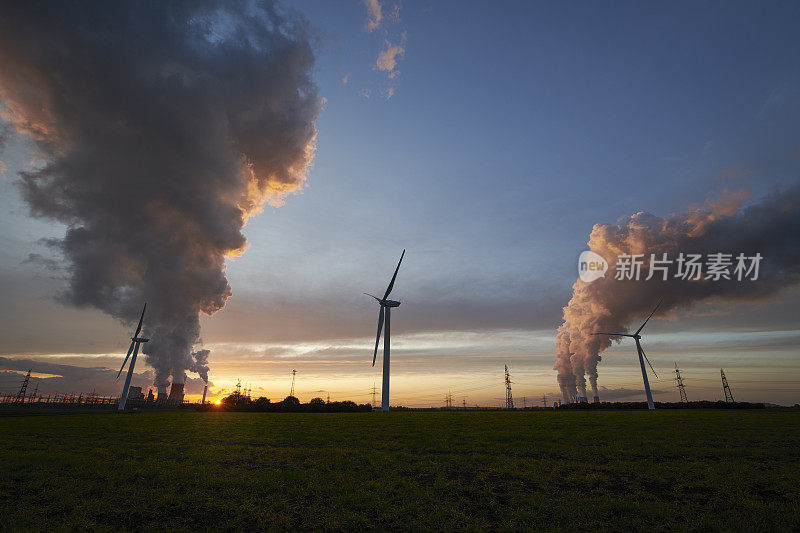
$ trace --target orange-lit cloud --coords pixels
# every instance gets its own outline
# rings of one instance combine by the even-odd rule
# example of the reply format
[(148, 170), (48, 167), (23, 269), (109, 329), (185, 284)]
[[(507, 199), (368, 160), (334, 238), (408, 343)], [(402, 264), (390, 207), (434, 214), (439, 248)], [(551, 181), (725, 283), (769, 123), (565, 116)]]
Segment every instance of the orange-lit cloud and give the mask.
[(364, 4), (367, 10), (367, 15), (368, 19), (366, 25), (367, 31), (371, 32), (379, 27), (383, 18), (382, 11), (382, 6), (379, 0), (364, 0)]
[(380, 52), (376, 61), (375, 68), (381, 71), (387, 72), (390, 78), (394, 77), (398, 58), (404, 57), (405, 49), (402, 44), (393, 45), (389, 41), (385, 41), (385, 48)]

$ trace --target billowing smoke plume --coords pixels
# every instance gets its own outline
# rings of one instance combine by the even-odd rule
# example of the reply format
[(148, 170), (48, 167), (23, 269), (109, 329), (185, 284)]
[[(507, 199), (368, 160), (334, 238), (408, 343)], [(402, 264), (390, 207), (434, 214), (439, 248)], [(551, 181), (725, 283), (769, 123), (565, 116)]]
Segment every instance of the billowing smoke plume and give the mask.
[[(594, 331), (627, 332), (629, 325), (639, 326), (660, 299), (664, 299), (656, 316), (677, 308), (687, 308), (698, 302), (711, 299), (750, 300), (768, 297), (780, 289), (800, 281), (800, 248), (797, 244), (800, 233), (800, 184), (748, 205), (749, 193), (727, 193), (718, 201), (696, 209), (662, 218), (641, 212), (620, 220), (618, 224), (599, 224), (594, 226), (588, 244), (590, 249), (603, 257), (610, 265), (605, 277), (589, 283), (577, 280), (573, 286), (573, 296), (563, 311), (564, 322), (558, 329), (556, 341), (556, 368), (564, 402), (586, 396), (586, 375), (597, 396), (597, 368), (601, 352), (613, 342), (606, 336), (593, 336)], [(732, 275), (739, 254), (751, 257), (759, 253), (762, 257), (757, 281), (738, 281), (733, 274), (730, 280), (685, 280), (675, 277), (678, 268), (673, 264), (665, 282), (657, 270), (651, 280), (645, 280), (649, 273), (650, 254), (674, 260), (681, 254), (702, 254), (705, 263), (708, 255), (718, 253), (733, 254)], [(645, 254), (640, 280), (616, 280), (615, 275), (619, 254)]]
[(225, 258), (243, 252), (246, 242), (241, 230), (248, 217), (268, 203), (279, 206), (286, 196), (302, 188), (313, 153), (320, 102), (310, 74), (315, 59), (304, 21), (285, 14), (271, 2), (226, 2), (210, 0), (161, 0), (40, 2), (35, 0), (0, 3), (0, 117), (36, 144), (39, 164), (20, 174), (20, 188), (34, 215), (59, 220), (67, 225), (65, 238), (50, 243), (68, 264), (69, 286), (62, 299), (76, 306), (93, 306), (129, 324), (137, 319), (144, 300), (148, 302), (145, 334), (152, 339), (146, 346), (147, 361), (155, 368), (157, 386), (184, 382), (186, 370), (196, 371), (206, 381), (208, 350), (191, 351), (200, 340), (199, 313), (211, 314), (221, 309), (232, 292), (225, 275)]

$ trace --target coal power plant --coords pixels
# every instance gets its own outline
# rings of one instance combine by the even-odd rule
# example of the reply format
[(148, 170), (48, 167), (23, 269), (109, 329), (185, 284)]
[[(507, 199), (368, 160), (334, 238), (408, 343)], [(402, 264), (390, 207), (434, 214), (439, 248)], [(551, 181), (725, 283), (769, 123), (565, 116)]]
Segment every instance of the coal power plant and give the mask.
[[(43, 407), (100, 408), (119, 408), (123, 395), (116, 396), (99, 394), (95, 392), (87, 393), (81, 393), (53, 394), (40, 392), (38, 384), (34, 385), (35, 378), (31, 377), (31, 369), (22, 381), (19, 391), (7, 394), (0, 394), (0, 404), (12, 404), (18, 406)], [(163, 394), (155, 396), (152, 389), (147, 390), (147, 395), (141, 386), (129, 386), (127, 392), (125, 410), (149, 409), (172, 409), (197, 406), (198, 402), (188, 402), (185, 398), (185, 385), (181, 383), (173, 383), (169, 388), (169, 395), (165, 390)], [(205, 403), (206, 385), (203, 396), (203, 400), (200, 404)]]

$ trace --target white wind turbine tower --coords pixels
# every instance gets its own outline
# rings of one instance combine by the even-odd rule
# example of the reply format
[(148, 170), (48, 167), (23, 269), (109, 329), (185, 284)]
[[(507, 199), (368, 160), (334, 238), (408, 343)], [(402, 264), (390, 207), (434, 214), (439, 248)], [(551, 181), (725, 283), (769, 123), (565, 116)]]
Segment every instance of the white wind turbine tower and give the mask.
[(655, 308), (640, 327), (634, 334), (620, 333), (608, 333), (598, 332), (593, 334), (596, 335), (621, 336), (633, 338), (635, 341), (639, 358), (648, 407), (648, 409), (653, 410), (655, 409), (650, 388), (649, 382), (644, 364), (645, 359), (656, 377), (658, 377), (643, 349), (640, 342), (641, 338), (640, 333), (646, 324), (656, 311), (661, 304), (660, 300)]
[(390, 316), (391, 308), (400, 306), (400, 301), (387, 300), (392, 290), (401, 263), (404, 256), (405, 250), (403, 250), (401, 257), (390, 283), (382, 299), (367, 293), (365, 294), (375, 299), (380, 305), (376, 340), (372, 366), (374, 366), (376, 361), (377, 351), (382, 329), (385, 321), (384, 349), (383, 362), (382, 406), (380, 411), (389, 411), (389, 387), (390, 365)]
[(128, 360), (128, 359), (133, 351), (133, 353), (123, 389), (120, 399), (118, 410), (124, 411), (128, 395), (137, 355), (141, 343), (149, 342), (149, 339), (137, 337), (141, 331), (146, 306), (145, 302), (139, 322), (133, 337), (131, 339), (132, 341), (125, 359), (116, 379), (118, 379)]

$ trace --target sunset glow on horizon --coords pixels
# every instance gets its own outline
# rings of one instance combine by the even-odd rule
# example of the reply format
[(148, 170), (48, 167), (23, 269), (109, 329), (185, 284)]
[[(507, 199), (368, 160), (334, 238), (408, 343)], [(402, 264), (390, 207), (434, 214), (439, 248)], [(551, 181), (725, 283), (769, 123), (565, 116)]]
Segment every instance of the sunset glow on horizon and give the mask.
[[(531, 405), (598, 395), (602, 400), (642, 401), (644, 390), (635, 343), (593, 335), (611, 328), (633, 332), (660, 300), (664, 305), (647, 325), (644, 349), (658, 376), (649, 378), (655, 401), (677, 401), (674, 365), (679, 364), (691, 399), (721, 399), (720, 367), (739, 400), (792, 405), (800, 402), (800, 267), (796, 243), (800, 206), (800, 78), (796, 4), (697, 6), (678, 5), (510, 3), (505, 10), (488, 3), (391, 2), (379, 0), (343, 4), (309, 0), (272, 10), (222, 3), (200, 11), (190, 4), (148, 4), (148, 16), (127, 16), (128, 4), (76, 16), (65, 3), (52, 3), (46, 13), (15, 7), (18, 24), (0, 22), (0, 276), (4, 305), (0, 318), (0, 394), (14, 394), (29, 368), (42, 394), (120, 394), (126, 374), (118, 375), (144, 302), (148, 304), (132, 385), (157, 394), (185, 382), (185, 400), (200, 402), (207, 377), (207, 402), (217, 404), (240, 384), (275, 403), (289, 395), (296, 369), (295, 397), (380, 403), (382, 350), (371, 367), (379, 308), (366, 293), (383, 295), (402, 250), (406, 251), (391, 297), (403, 303), (391, 313), (391, 405), (440, 407), (449, 393), (458, 405), (496, 406), (505, 401), (504, 366), (508, 366), (515, 396)], [(727, 280), (615, 280), (615, 257), (633, 253), (649, 258), (721, 253), (764, 256), (758, 281)], [(578, 279), (578, 257), (589, 250), (610, 261), (606, 274), (588, 282)]]

